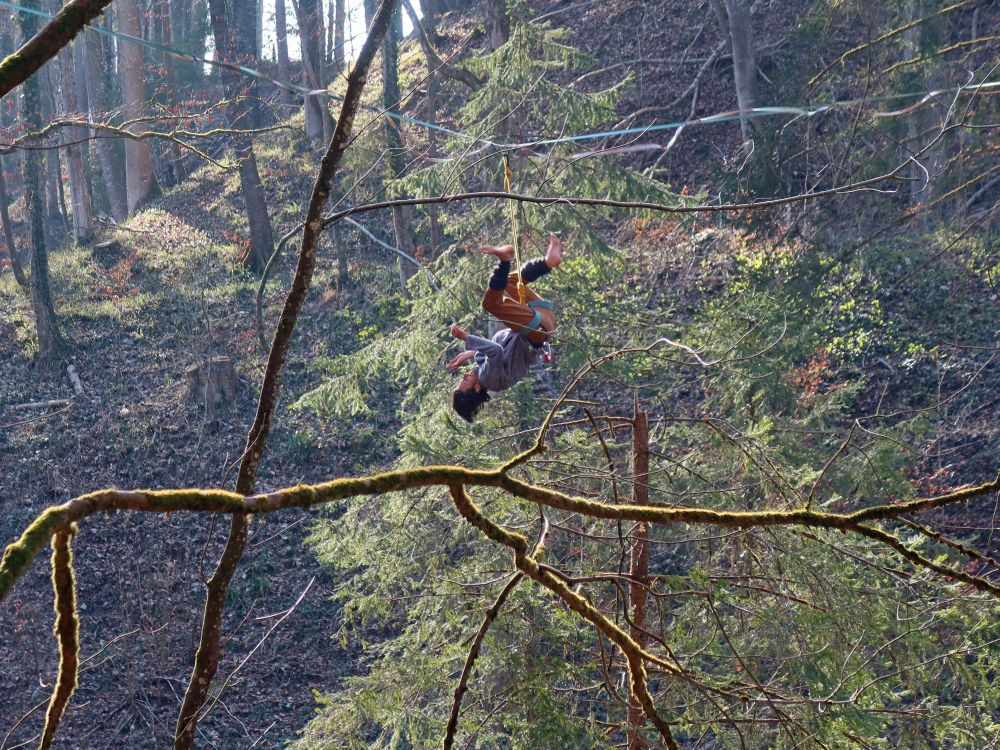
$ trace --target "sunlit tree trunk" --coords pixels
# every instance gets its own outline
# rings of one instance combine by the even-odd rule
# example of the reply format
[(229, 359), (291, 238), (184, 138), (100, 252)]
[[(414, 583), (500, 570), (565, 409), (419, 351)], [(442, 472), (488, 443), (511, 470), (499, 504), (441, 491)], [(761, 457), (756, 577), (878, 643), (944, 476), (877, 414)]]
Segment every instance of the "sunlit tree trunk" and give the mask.
[(436, 0), (419, 0), (419, 5), (421, 10), (423, 26), (431, 44), (437, 44), (438, 40), (437, 28), (438, 20), (441, 11), (439, 7), (440, 3)]
[[(167, 94), (168, 104), (171, 112), (175, 113), (180, 112), (177, 79), (173, 55), (163, 54), (162, 59), (167, 87)], [(174, 182), (180, 182), (186, 175), (182, 152), (176, 143), (170, 142), (167, 147), (172, 175)], [(173, 36), (173, 24), (168, 0), (162, 0), (160, 16), (162, 23), (160, 30), (162, 43), (172, 47), (175, 43)]]
[[(40, 152), (32, 150), (27, 152), (25, 159), (24, 181), (25, 187), (24, 194), (31, 249), (31, 276), (30, 283), (32, 306), (37, 338), (39, 359), (46, 360), (57, 358), (66, 346), (59, 330), (50, 290), (47, 248), (44, 233), (44, 208), (41, 187), (42, 160)], [(26, 128), (30, 131), (38, 130), (42, 125), (40, 92), (41, 78), (38, 74), (26, 79), (22, 87), (24, 100), (23, 113)], [(26, 13), (18, 15), (23, 39), (31, 38), (38, 30), (38, 17)], [(39, 10), (37, 0), (23, 0), (23, 7)]]
[(324, 46), (324, 79), (328, 82), (332, 80), (332, 71), (334, 55), (335, 18), (336, 12), (334, 0), (329, 0), (326, 5), (325, 41)]
[[(128, 212), (133, 212), (158, 194), (159, 189), (154, 176), (151, 148), (147, 141), (130, 139), (125, 142), (126, 162), (126, 191)], [(121, 78), (125, 114), (130, 119), (140, 118), (145, 115), (146, 95), (143, 50), (141, 46), (124, 42), (119, 42), (119, 67)], [(117, 3), (120, 31), (139, 38), (141, 34), (138, 0), (121, 0)], [(128, 127), (131, 132), (141, 132), (143, 126), (134, 124)]]
[(346, 14), (345, 0), (336, 0), (333, 4), (334, 9), (332, 25), (333, 29), (333, 63), (335, 75), (346, 75), (345, 38)]
[[(97, 138), (95, 144), (106, 193), (112, 216), (118, 222), (125, 221), (128, 212), (123, 168), (120, 146), (113, 138)], [(106, 59), (99, 35), (93, 31), (86, 31), (80, 36), (87, 49), (86, 56), (87, 74), (86, 79), (90, 109), (90, 117), (94, 122), (104, 118), (111, 109), (107, 84)]]
[(263, 57), (263, 36), (264, 14), (264, 0), (255, 0), (256, 4), (255, 21), (255, 33), (254, 38), (255, 42), (254, 53), (255, 57), (259, 62)]
[[(934, 187), (931, 177), (937, 170), (941, 152), (933, 151), (922, 156), (919, 161), (912, 161), (909, 168), (909, 194), (911, 206), (919, 212), (921, 225), (925, 230), (929, 228), (929, 214), (923, 210), (925, 205), (932, 200)], [(928, 122), (926, 109), (921, 108), (907, 115), (906, 120), (907, 136), (902, 158), (908, 158), (923, 148), (925, 143), (923, 134)], [(910, 62), (914, 60), (920, 55), (920, 42), (921, 26), (916, 26), (905, 30), (904, 35), (903, 61)], [(911, 22), (921, 17), (925, 12), (923, 0), (908, 0), (905, 6), (905, 20)], [(915, 75), (920, 75), (915, 88), (933, 88), (928, 78), (927, 71), (917, 66)]]
[[(231, 136), (234, 154), (239, 161), (240, 182), (250, 229), (250, 247), (246, 265), (255, 273), (261, 273), (274, 249), (273, 233), (263, 188), (250, 136), (244, 133)], [(240, 50), (251, 51), (255, 32), (256, 9), (253, 3), (236, 4), (234, 24), (230, 27), (226, 0), (210, 0), (211, 20), (218, 55), (225, 61), (252, 67), (257, 64), (256, 58), (247, 52), (240, 54)], [(230, 101), (226, 110), (232, 128), (244, 130), (254, 127), (258, 121), (255, 103), (259, 97), (255, 79), (241, 76), (228, 69), (221, 69), (221, 75), (226, 96)]]
[[(437, 120), (438, 91), (441, 87), (441, 79), (437, 70), (441, 63), (427, 54), (427, 95), (424, 99), (427, 106), (427, 119), (433, 122)], [(441, 231), (440, 208), (436, 205), (432, 205), (427, 208), (430, 216), (431, 241), (430, 256), (435, 257), (440, 249), (442, 241)], [(424, 22), (427, 18), (426, 13), (422, 19), (418, 16), (410, 0), (403, 0), (402, 5), (410, 17), (410, 21), (419, 34), (422, 29), (427, 36), (427, 45), (431, 44), (431, 35)], [(437, 132), (431, 128), (427, 133), (427, 155), (432, 156), (440, 156), (440, 150), (437, 143)]]
[[(402, 11), (398, 9), (383, 40), (382, 47), (383, 77), (383, 107), (388, 111), (398, 111), (400, 96), (398, 69), (398, 49), (401, 32)], [(386, 116), (385, 121), (386, 145), (389, 152), (390, 179), (398, 179), (404, 175), (406, 163), (404, 146), (401, 135), (401, 122)], [(396, 206), (392, 208), (393, 224), (397, 246), (409, 255), (414, 256), (414, 249), (412, 211), (410, 207)], [(398, 255), (399, 272), (401, 285), (404, 296), (408, 296), (407, 287), (408, 279), (419, 269), (410, 262)]]
[[(74, 127), (66, 130), (66, 136), (70, 142), (66, 149), (71, 192), (73, 237), (79, 242), (90, 237), (93, 231), (92, 213), (82, 149), (80, 144), (85, 138), (85, 129)], [(65, 46), (59, 53), (59, 63), (61, 74), (63, 111), (68, 115), (73, 116), (80, 114), (76, 96), (75, 65), (73, 51), (75, 44)]]
[[(85, 116), (89, 111), (89, 96), (87, 91), (86, 78), (87, 73), (86, 66), (86, 43), (85, 33), (80, 35), (74, 40), (73, 47), (74, 69), (74, 86), (78, 111)], [(82, 145), (84, 151), (85, 159), (89, 157), (90, 142), (86, 140)]]
[[(46, 175), (43, 187), (46, 196), (47, 220), (45, 227), (47, 246), (54, 247), (63, 243), (70, 227), (68, 211), (66, 207), (62, 176), (62, 162), (61, 153), (58, 147), (44, 150)], [(60, 114), (56, 101), (56, 94), (59, 90), (57, 65), (46, 65), (36, 75), (42, 77), (41, 122), (53, 121)]]
[(489, 48), (495, 50), (502, 46), (507, 42), (510, 32), (510, 23), (507, 8), (507, 0), (486, 0), (486, 25)]
[[(287, 16), (285, 0), (275, 0), (275, 20), (277, 57), (279, 74), (281, 80), (286, 82), (290, 81), (290, 69), (287, 39)], [(280, 100), (282, 104), (291, 105), (293, 100), (292, 92), (285, 88), (280, 88)]]
[[(306, 72), (309, 88), (316, 90), (325, 89), (325, 83), (323, 76), (323, 38), (322, 3), (318, 0), (293, 0), (299, 25), (303, 64)], [(319, 96), (306, 96), (304, 102), (307, 137), (329, 139), (333, 129), (333, 123), (325, 100)]]
[(745, 154), (749, 155), (754, 150), (752, 126), (747, 112), (757, 105), (757, 74), (751, 13), (748, 0), (710, 0), (724, 37), (729, 45), (733, 63), (733, 73), (738, 105), (740, 112), (740, 122)]

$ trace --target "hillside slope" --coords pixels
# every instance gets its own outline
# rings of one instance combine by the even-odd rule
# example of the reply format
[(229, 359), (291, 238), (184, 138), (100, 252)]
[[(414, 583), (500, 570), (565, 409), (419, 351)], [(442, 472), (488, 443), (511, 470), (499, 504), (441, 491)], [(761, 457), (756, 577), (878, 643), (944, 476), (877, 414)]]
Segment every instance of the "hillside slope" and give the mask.
[[(30, 309), (7, 273), (0, 277), (0, 351), (4, 351), (0, 396), (0, 539), (12, 540), (44, 507), (102, 487), (230, 486), (254, 409), (264, 357), (254, 341), (254, 280), (241, 268), (241, 207), (234, 174), (206, 167), (103, 239), (119, 243), (107, 256), (90, 247), (67, 247), (52, 254), (54, 297), (74, 342), (72, 357), (85, 391), (74, 399), (64, 372), (37, 368), (32, 359)], [(753, 217), (711, 217), (684, 225), (626, 220), (612, 228), (632, 275), (613, 278), (596, 268), (598, 294), (642, 289), (650, 317), (668, 317), (682, 331), (715, 303), (732, 302), (748, 277), (795, 268), (776, 288), (793, 300), (809, 267), (804, 245), (845, 259), (807, 293), (824, 294), (829, 327), (803, 334), (802, 343), (781, 374), (807, 398), (820, 397), (862, 374), (857, 409), (936, 408), (935, 394), (956, 394), (941, 411), (953, 427), (937, 439), (932, 461), (911, 470), (944, 486), (990, 478), (1000, 460), (1000, 375), (973, 346), (994, 346), (997, 304), (995, 243), (989, 222), (960, 243), (929, 226), (884, 232), (859, 252), (857, 243), (907, 211), (899, 195), (866, 198), (864, 215), (842, 203), (754, 224)], [(225, 540), (222, 521), (183, 515), (120, 514), (87, 522), (75, 541), (85, 662), (80, 685), (60, 732), (59, 747), (167, 747), (192, 661), (206, 580)], [(219, 680), (226, 690), (201, 727), (200, 744), (215, 748), (278, 747), (295, 736), (316, 712), (313, 691), (332, 693), (369, 658), (358, 642), (340, 636), (339, 606), (329, 602), (342, 583), (304, 544), (321, 511), (255, 519), (248, 554), (231, 592), (226, 620), (226, 653)], [(394, 330), (407, 318), (391, 256), (359, 234), (347, 235), (353, 284), (338, 291), (331, 239), (293, 345), (282, 402), (258, 484), (263, 490), (386, 466), (397, 454), (398, 414), (388, 409), (342, 421), (291, 406), (321, 384), (331, 360)], [(553, 78), (597, 91), (634, 75), (617, 107), (622, 127), (691, 118), (734, 109), (732, 75), (717, 26), (702, 2), (563, 2), (529, 2), (530, 13), (567, 29), (567, 41), (595, 58), (590, 70), (558, 71)], [(20, 746), (38, 733), (56, 662), (47, 566), (39, 559), (0, 609), (0, 748)], [(811, 71), (865, 39), (868, 29), (839, 26), (826, 38), (806, 23), (811, 4), (778, 0), (760, 4), (758, 40), (764, 102), (805, 104), (803, 57)], [(680, 191), (730, 197), (804, 189), (792, 167), (775, 182), (750, 185), (741, 178), (739, 124), (689, 127), (667, 153), (626, 157), (633, 168), (658, 167), (657, 177)], [(283, 232), (297, 221), (316, 166), (316, 152), (294, 131), (263, 136), (260, 160), (276, 225)], [(186, 395), (185, 368), (221, 354), (233, 358), (240, 380), (234, 405), (214, 414)], [(265, 296), (272, 321), (290, 272), (286, 257)], [(456, 45), (480, 18), (455, 15), (441, 30)], [(675, 395), (678, 407), (704, 408), (712, 397), (693, 388)], [(71, 398), (71, 407), (44, 412), (18, 409), (27, 402)], [(856, 87), (843, 79), (822, 93), (838, 99), (854, 96)], [(602, 333), (609, 342), (643, 329), (640, 320)], [(456, 232), (443, 265), (475, 238)], [(951, 521), (966, 528), (987, 528), (992, 520), (971, 515)], [(1000, 12), (993, 3), (977, 18), (983, 26)], [(410, 48), (411, 74), (418, 77), (419, 56)], [(483, 238), (508, 228), (481, 227)], [(557, 386), (570, 373), (555, 370)], [(983, 366), (972, 387), (962, 387)]]

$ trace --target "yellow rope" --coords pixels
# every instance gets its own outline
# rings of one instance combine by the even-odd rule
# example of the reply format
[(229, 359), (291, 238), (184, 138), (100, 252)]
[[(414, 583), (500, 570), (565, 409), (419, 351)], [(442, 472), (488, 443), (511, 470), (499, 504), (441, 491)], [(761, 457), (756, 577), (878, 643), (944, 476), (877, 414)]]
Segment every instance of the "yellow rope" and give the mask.
[[(516, 269), (518, 273), (518, 282), (517, 286), (519, 303), (523, 305), (526, 300), (526, 287), (520, 276), (521, 263), (519, 251), (519, 244), (516, 202), (512, 197), (509, 202), (512, 232), (512, 243), (514, 248)], [(511, 193), (511, 185), (512, 171), (509, 165), (508, 155), (503, 154), (504, 180), (504, 184), (505, 192)]]

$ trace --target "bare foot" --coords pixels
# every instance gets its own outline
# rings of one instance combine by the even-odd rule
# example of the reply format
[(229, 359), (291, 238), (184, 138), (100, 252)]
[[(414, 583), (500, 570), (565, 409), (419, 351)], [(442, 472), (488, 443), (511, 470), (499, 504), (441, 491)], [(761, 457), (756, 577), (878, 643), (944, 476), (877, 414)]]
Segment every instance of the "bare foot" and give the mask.
[(478, 253), (493, 255), (503, 261), (510, 261), (514, 259), (514, 249), (512, 245), (497, 246), (489, 245), (483, 245), (478, 248)]
[(562, 259), (563, 247), (562, 243), (555, 233), (550, 233), (549, 245), (545, 257), (545, 261), (549, 268), (554, 269), (560, 265)]

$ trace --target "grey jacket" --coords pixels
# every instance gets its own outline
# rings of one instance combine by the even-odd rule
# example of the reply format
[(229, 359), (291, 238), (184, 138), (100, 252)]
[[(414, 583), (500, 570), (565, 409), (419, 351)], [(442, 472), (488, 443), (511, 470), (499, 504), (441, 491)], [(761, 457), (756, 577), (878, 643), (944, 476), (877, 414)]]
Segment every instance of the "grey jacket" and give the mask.
[(522, 336), (508, 328), (504, 328), (495, 334), (492, 339), (486, 339), (470, 334), (466, 341), (466, 350), (476, 352), (474, 359), (479, 380), (482, 387), (489, 391), (499, 391), (511, 387), (525, 377), (537, 356), (537, 350), (526, 337)]

